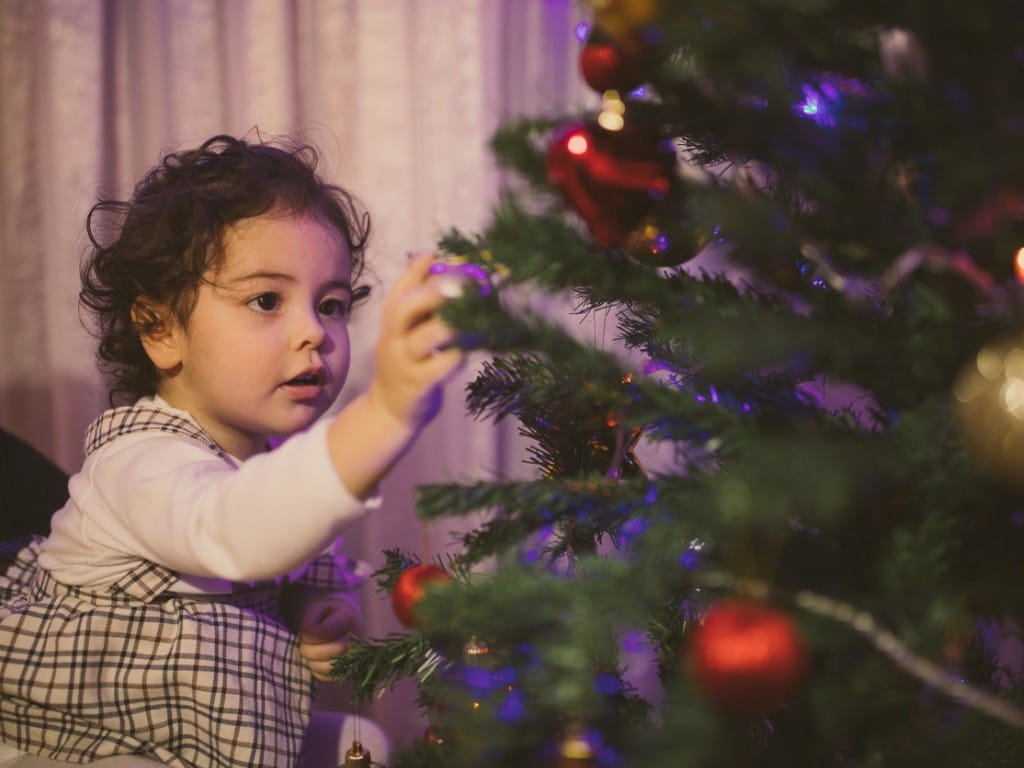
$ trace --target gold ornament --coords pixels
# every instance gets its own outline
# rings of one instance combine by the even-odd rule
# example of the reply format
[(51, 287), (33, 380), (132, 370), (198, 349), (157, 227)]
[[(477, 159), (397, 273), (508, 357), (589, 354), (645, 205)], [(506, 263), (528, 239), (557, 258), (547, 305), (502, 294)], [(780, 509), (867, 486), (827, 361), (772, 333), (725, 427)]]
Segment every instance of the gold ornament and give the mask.
[(352, 746), (346, 753), (343, 768), (370, 768), (372, 761), (371, 756), (369, 751), (364, 749), (362, 744), (357, 740), (353, 740)]
[(590, 0), (590, 4), (594, 11), (594, 20), (597, 26), (612, 37), (621, 40), (630, 40), (639, 28), (649, 25), (657, 19), (659, 10), (659, 0)]
[(489, 658), (490, 649), (487, 644), (477, 639), (475, 634), (464, 648), (464, 662), (470, 665), (483, 668), (489, 667), (490, 656)]
[(594, 755), (593, 748), (582, 729), (577, 726), (572, 728), (567, 736), (559, 746), (558, 768), (578, 768), (593, 765), (594, 761)]
[(1024, 391), (1024, 337), (1014, 337), (992, 343), (983, 347), (972, 361), (965, 366), (956, 379), (953, 390), (956, 421), (969, 451), (980, 464), (1018, 483), (1024, 482)]

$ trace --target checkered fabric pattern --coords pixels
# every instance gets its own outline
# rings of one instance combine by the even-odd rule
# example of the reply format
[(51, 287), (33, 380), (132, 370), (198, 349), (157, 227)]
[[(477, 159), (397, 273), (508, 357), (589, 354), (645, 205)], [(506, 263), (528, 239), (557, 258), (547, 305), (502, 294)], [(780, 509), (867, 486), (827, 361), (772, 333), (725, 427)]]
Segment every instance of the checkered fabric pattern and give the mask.
[[(36, 538), (15, 554), (0, 574), (0, 741), (31, 753), (71, 762), (88, 762), (117, 754), (134, 753), (180, 768), (290, 768), (297, 764), (312, 700), (314, 680), (298, 653), (297, 641), (279, 617), (280, 584), (265, 581), (254, 586), (239, 585), (230, 595), (197, 596), (168, 592), (178, 575), (166, 568), (140, 559), (120, 580), (100, 592), (57, 583), (36, 561), (40, 539)], [(125, 433), (152, 429), (190, 436), (222, 455), (214, 442), (190, 423), (158, 409), (140, 408), (141, 414), (120, 407), (103, 415), (88, 431), (87, 450), (92, 450)], [(354, 586), (361, 578), (343, 562), (327, 555), (313, 562), (296, 582), (337, 588)]]
[(85, 452), (87, 456), (106, 443), (123, 435), (145, 431), (156, 431), (186, 436), (201, 442), (222, 458), (226, 456), (218, 444), (196, 424), (189, 420), (152, 405), (135, 405), (115, 408), (106, 411), (88, 427), (85, 438)]

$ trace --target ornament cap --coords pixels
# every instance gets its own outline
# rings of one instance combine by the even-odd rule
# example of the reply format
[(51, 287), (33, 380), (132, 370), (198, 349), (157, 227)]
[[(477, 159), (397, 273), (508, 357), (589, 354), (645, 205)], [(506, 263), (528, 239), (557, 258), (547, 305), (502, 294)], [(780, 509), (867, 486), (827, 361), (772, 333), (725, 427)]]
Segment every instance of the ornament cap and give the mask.
[(360, 741), (353, 740), (351, 748), (345, 753), (345, 762), (341, 768), (370, 768), (372, 761), (370, 752), (364, 748)]

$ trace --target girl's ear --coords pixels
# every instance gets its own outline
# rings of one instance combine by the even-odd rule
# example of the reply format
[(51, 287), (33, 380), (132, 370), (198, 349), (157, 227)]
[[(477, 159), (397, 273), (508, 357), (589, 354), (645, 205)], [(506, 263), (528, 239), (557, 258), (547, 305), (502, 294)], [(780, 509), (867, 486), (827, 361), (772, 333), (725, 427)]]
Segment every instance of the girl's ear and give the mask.
[(176, 318), (167, 306), (157, 303), (145, 297), (138, 297), (131, 308), (131, 318), (138, 332), (144, 351), (157, 369), (164, 372), (170, 371), (178, 366), (182, 360), (178, 342), (178, 336), (175, 332)]

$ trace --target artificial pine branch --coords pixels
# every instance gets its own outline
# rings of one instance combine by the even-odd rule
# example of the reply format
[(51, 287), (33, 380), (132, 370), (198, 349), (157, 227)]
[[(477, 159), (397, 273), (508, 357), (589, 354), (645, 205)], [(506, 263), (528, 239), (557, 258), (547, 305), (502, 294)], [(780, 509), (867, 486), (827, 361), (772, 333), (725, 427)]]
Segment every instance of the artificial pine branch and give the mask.
[(405, 678), (417, 678), (430, 660), (431, 647), (422, 635), (414, 633), (404, 634), (392, 633), (383, 639), (373, 638), (365, 639), (353, 637), (348, 638), (346, 652), (332, 661), (331, 676), (351, 684), (354, 704), (360, 704), (372, 699), (375, 693), (388, 691)]

